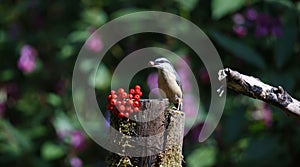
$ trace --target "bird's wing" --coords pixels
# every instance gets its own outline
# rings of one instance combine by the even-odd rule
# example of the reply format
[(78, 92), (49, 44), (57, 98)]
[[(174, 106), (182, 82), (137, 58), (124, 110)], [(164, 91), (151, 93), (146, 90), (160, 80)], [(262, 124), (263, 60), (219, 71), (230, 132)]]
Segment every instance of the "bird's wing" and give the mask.
[(180, 78), (177, 72), (174, 70), (176, 78), (176, 81), (177, 83), (180, 87), (181, 91), (183, 91), (182, 87), (182, 83)]

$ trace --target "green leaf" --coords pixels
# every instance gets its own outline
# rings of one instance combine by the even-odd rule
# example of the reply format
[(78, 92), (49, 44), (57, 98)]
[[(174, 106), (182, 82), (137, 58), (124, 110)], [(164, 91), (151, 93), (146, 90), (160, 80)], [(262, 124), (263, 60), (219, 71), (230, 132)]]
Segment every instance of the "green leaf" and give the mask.
[(74, 47), (70, 45), (64, 45), (61, 50), (60, 54), (59, 54), (61, 59), (63, 60), (68, 58), (73, 55), (75, 51), (74, 52)]
[(0, 122), (0, 127), (1, 135), (4, 135), (0, 138), (4, 139), (5, 143), (4, 141), (3, 146), (1, 142), (0, 151), (0, 152), (4, 152), (9, 153), (15, 155), (19, 155), (25, 152), (30, 152), (32, 147), (32, 144), (27, 136), (20, 131), (16, 128), (9, 122), (4, 119), (3, 118)]
[(68, 40), (71, 42), (83, 42), (87, 40), (90, 35), (88, 31), (84, 30), (80, 31), (75, 31), (71, 33), (68, 37)]
[[(102, 89), (109, 86), (110, 82), (110, 76), (111, 78), (109, 71), (105, 65), (104, 64), (100, 64), (98, 69), (96, 73), (95, 79), (95, 88), (99, 88)], [(91, 80), (92, 78), (91, 82), (93, 82), (94, 80), (92, 77)]]
[(59, 112), (56, 112), (55, 117), (53, 124), (55, 128), (56, 131), (61, 131), (65, 132), (70, 131), (73, 129), (74, 129), (69, 118), (70, 117), (66, 117), (68, 116), (66, 115), (61, 111), (57, 111)]
[(82, 16), (83, 20), (90, 24), (90, 25), (99, 26), (103, 25), (107, 20), (107, 16), (105, 12), (101, 10), (95, 9), (90, 9), (82, 13)]
[(49, 93), (48, 96), (48, 101), (51, 105), (56, 106), (60, 105), (62, 102), (61, 97), (60, 97), (57, 95), (53, 93)]
[(182, 8), (188, 11), (190, 11), (194, 9), (198, 1), (199, 0), (175, 0), (180, 6)]
[(299, 13), (300, 11), (300, 2), (297, 2), (295, 6), (296, 6), (296, 9)]
[(292, 7), (293, 8), (294, 6), (293, 2), (292, 2), (289, 0), (266, 0), (266, 2), (269, 2), (283, 5), (287, 7)]
[(298, 34), (298, 29), (296, 25), (289, 25), (291, 26), (283, 27), (283, 33), (281, 37), (276, 41), (275, 46), (275, 59), (276, 65), (278, 68), (282, 68), (287, 62), (291, 56), (297, 40)]
[(6, 31), (0, 30), (0, 43), (2, 43), (6, 41), (8, 37), (8, 35), (4, 32)]
[(256, 51), (244, 44), (242, 42), (226, 36), (216, 31), (213, 31), (209, 32), (210, 35), (215, 41), (217, 43), (225, 49), (230, 52), (235, 56), (257, 67), (264, 69), (266, 65), (265, 61), (262, 58)]
[(4, 71), (0, 72), (0, 77), (1, 81), (7, 81), (13, 79), (13, 78), (15, 75), (15, 73), (11, 70), (2, 70)]
[(189, 167), (203, 167), (212, 166), (216, 161), (217, 150), (216, 149), (214, 146), (204, 146), (206, 147), (201, 147), (192, 152), (190, 156), (188, 156), (186, 160)]
[(213, 0), (211, 5), (212, 9), (212, 17), (215, 19), (219, 19), (224, 16), (228, 14), (238, 10), (244, 5), (245, 1), (246, 0)]
[(65, 150), (60, 146), (51, 142), (47, 142), (45, 143), (44, 143), (41, 149), (41, 153), (43, 158), (46, 160), (54, 160), (60, 158), (64, 155), (65, 155)]

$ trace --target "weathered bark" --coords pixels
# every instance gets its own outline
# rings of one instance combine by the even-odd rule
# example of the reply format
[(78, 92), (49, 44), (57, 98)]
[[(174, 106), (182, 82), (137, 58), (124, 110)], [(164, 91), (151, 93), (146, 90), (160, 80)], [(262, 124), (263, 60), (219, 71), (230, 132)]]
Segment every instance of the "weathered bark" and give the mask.
[(259, 99), (267, 103), (271, 104), (280, 108), (288, 114), (290, 115), (294, 115), (300, 117), (300, 102), (287, 93), (281, 86), (275, 87), (269, 85), (264, 83), (258, 79), (251, 76), (244, 75), (240, 73), (229, 68), (227, 68), (219, 71), (219, 80), (221, 80), (226, 79), (227, 83), (227, 87), (235, 92), (243, 94), (253, 98)]
[(109, 166), (127, 166), (150, 167), (158, 167), (160, 166), (165, 167), (169, 166), (180, 167), (183, 160), (182, 151), (182, 145), (184, 133), (184, 121), (185, 117), (183, 112), (174, 110), (169, 108), (169, 103), (167, 99), (142, 99), (141, 102), (140, 112), (130, 119), (120, 119), (114, 114), (111, 115), (111, 126), (128, 136), (139, 137), (146, 137), (142, 145), (137, 145), (133, 139), (129, 137), (126, 141), (130, 147), (138, 147), (137, 151), (140, 156), (138, 157), (132, 157), (126, 154), (126, 146), (122, 145), (122, 143), (114, 143), (116, 144), (120, 144), (120, 147), (124, 147), (124, 152), (120, 154), (112, 154), (109, 161)]

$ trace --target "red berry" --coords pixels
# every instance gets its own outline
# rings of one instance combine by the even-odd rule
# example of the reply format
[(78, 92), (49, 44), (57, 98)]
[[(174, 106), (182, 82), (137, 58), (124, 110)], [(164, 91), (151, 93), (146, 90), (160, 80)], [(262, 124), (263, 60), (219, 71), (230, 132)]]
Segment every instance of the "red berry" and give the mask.
[(119, 118), (123, 118), (125, 116), (124, 113), (120, 112), (119, 111), (118, 116)]
[(132, 94), (128, 94), (128, 98), (131, 99), (133, 98), (133, 95)]
[(107, 106), (108, 110), (112, 111), (114, 108), (114, 106), (113, 105), (109, 105)]
[(122, 105), (122, 102), (121, 101), (117, 101), (116, 104), (118, 106)]
[(123, 91), (122, 98), (127, 98), (127, 94), (128, 93), (124, 92)]
[(131, 108), (130, 106), (126, 106), (125, 109), (128, 113), (129, 112)]
[(142, 94), (141, 90), (137, 89), (135, 93), (136, 94), (140, 96), (142, 96)]
[(134, 89), (130, 89), (129, 93), (131, 94), (135, 94), (135, 90)]
[(116, 99), (118, 96), (115, 94), (113, 94), (112, 97), (112, 99)]
[(109, 97), (107, 98), (109, 102), (111, 98), (112, 100), (112, 95), (111, 94), (107, 96)]
[(139, 101), (134, 101), (133, 107), (134, 106), (135, 107), (139, 107), (140, 105)]
[(118, 98), (117, 99), (121, 101), (122, 100), (123, 100), (122, 94), (118, 94)]
[(128, 118), (129, 117), (129, 113), (125, 113), (124, 116), (124, 117)]
[(110, 104), (112, 105), (116, 105), (116, 101), (117, 103), (116, 99), (111, 99)]
[(134, 111), (135, 110), (131, 109), (130, 108), (129, 113), (133, 113)]
[(138, 94), (134, 96), (135, 101), (136, 100), (140, 100), (140, 94), (139, 96)]
[(110, 94), (113, 95), (116, 93), (115, 90), (111, 90)]
[(140, 85), (135, 85), (135, 90), (140, 90), (141, 89)]
[(118, 91), (119, 94), (123, 94), (124, 93), (124, 89), (123, 88), (119, 88)]
[(125, 110), (125, 106), (124, 105), (120, 105), (118, 108), (118, 109), (120, 112), (124, 112)]
[(125, 105), (126, 103), (125, 99), (124, 101), (123, 99), (121, 102), (122, 105)]
[(139, 112), (139, 107), (134, 107), (134, 112)]
[(133, 106), (133, 102), (134, 104), (133, 100), (128, 100), (127, 103), (128, 105)]

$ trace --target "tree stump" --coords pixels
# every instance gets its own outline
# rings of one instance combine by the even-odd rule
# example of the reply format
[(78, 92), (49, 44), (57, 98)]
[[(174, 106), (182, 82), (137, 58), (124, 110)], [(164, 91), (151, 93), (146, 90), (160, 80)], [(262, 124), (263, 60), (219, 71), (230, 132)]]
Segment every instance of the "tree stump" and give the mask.
[(121, 133), (122, 133), (123, 138), (111, 141), (114, 144), (119, 146), (122, 150), (119, 154), (113, 153), (109, 158), (109, 166), (130, 167), (128, 166), (137, 167), (181, 167), (183, 159), (182, 152), (182, 145), (184, 133), (184, 125), (185, 117), (184, 112), (170, 109), (168, 99), (141, 99), (140, 112), (139, 112), (128, 119), (124, 118), (120, 119), (115, 114), (111, 114), (110, 123), (113, 128)]

